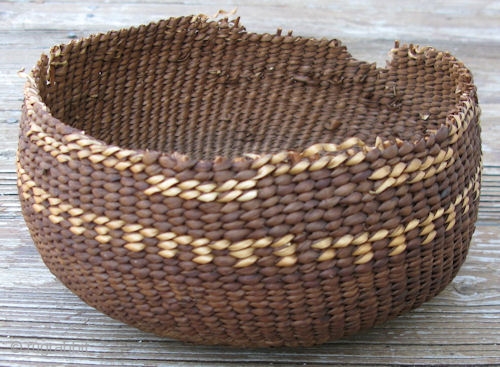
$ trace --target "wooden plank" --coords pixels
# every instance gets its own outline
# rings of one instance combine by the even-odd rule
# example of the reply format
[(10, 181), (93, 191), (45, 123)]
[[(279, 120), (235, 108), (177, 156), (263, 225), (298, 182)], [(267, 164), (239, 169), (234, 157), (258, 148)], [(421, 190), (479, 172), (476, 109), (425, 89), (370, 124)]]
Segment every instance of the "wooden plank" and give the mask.
[[(389, 2), (382, 3), (372, 0), (371, 1), (337, 2), (333, 4), (323, 1), (310, 2), (306, 7), (299, 2), (277, 2), (253, 1), (238, 8), (238, 14), (249, 18), (248, 26), (259, 24), (262, 29), (273, 33), (277, 23), (284, 28), (292, 29), (303, 34), (312, 34), (324, 36), (326, 31), (331, 34), (332, 25), (341, 33), (361, 38), (367, 35), (367, 27), (371, 27), (373, 32), (383, 37), (390, 35), (397, 29), (400, 37), (409, 38), (416, 34), (432, 36), (434, 38), (451, 39), (459, 37), (499, 40), (498, 11), (497, 6), (486, 0), (472, 2), (463, 0), (458, 2), (429, 2), (427, 7), (424, 2), (414, 3), (401, 3), (395, 7)], [(138, 1), (130, 2), (102, 3), (94, 1), (73, 3), (44, 1), (36, 3), (11, 3), (3, 4), (3, 24), (0, 29), (84, 29), (90, 27), (107, 28), (140, 22), (146, 22), (164, 16), (174, 16), (201, 13), (211, 15), (221, 8), (232, 10), (235, 5), (213, 1), (178, 1), (143, 3)], [(315, 25), (312, 29), (304, 19), (314, 20)]]

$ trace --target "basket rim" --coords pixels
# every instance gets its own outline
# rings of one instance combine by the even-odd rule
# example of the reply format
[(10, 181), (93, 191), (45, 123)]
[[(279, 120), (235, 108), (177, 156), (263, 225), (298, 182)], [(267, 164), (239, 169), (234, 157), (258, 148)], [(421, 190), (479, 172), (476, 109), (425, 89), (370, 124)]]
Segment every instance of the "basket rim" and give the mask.
[[(267, 33), (248, 32), (239, 23), (239, 16), (231, 21), (227, 18), (219, 19), (211, 18), (205, 15), (189, 15), (191, 16), (172, 17), (150, 22), (146, 25), (134, 26), (93, 34), (67, 43), (52, 46), (49, 55), (42, 53), (35, 67), (27, 74), (23, 69), (17, 73), (26, 80), (24, 88), (24, 104), (27, 108), (44, 117), (44, 121), (50, 120), (64, 130), (63, 140), (68, 143), (75, 141), (85, 141), (86, 146), (93, 147), (96, 151), (109, 150), (122, 150), (127, 152), (128, 159), (139, 161), (145, 156), (168, 157), (177, 161), (186, 162), (217, 162), (226, 161), (237, 162), (244, 161), (271, 162), (276, 163), (290, 160), (294, 162), (305, 160), (313, 162), (324, 156), (331, 158), (340, 154), (347, 155), (351, 158), (360, 152), (366, 153), (377, 149), (381, 152), (410, 144), (412, 148), (429, 146), (429, 141), (440, 143), (447, 139), (455, 142), (468, 127), (467, 114), (479, 115), (481, 111), (478, 104), (477, 91), (471, 71), (458, 59), (447, 51), (441, 51), (431, 46), (401, 43), (396, 40), (394, 46), (389, 52), (390, 58), (387, 62), (385, 67), (377, 67), (378, 70), (390, 70), (393, 65), (394, 55), (404, 49), (410, 58), (425, 57), (430, 53), (437, 53), (448, 57), (453, 68), (458, 68), (460, 77), (457, 83), (457, 94), (460, 93), (459, 100), (449, 112), (440, 127), (436, 129), (426, 129), (423, 137), (412, 140), (396, 138), (392, 140), (376, 136), (375, 144), (367, 144), (364, 140), (357, 137), (346, 137), (340, 144), (330, 143), (317, 143), (306, 146), (300, 150), (281, 150), (275, 153), (243, 153), (230, 158), (223, 156), (215, 156), (210, 159), (194, 159), (189, 154), (174, 150), (169, 152), (156, 149), (130, 148), (108, 143), (68, 124), (53, 115), (50, 109), (42, 99), (37, 83), (35, 79), (59, 52), (61, 47), (71, 44), (93, 41), (102, 36), (115, 36), (122, 32), (133, 32), (142, 27), (151, 27), (172, 19), (188, 18), (192, 22), (198, 21), (217, 26), (224, 22), (225, 26), (238, 28), (249, 35), (289, 38), (313, 42), (335, 42), (338, 47), (343, 46), (342, 42), (336, 39), (297, 36), (289, 34), (285, 36), (281, 36), (281, 29), (274, 35)], [(358, 61), (364, 61), (354, 58), (346, 48), (347, 55)], [(34, 129), (42, 129), (39, 125)]]

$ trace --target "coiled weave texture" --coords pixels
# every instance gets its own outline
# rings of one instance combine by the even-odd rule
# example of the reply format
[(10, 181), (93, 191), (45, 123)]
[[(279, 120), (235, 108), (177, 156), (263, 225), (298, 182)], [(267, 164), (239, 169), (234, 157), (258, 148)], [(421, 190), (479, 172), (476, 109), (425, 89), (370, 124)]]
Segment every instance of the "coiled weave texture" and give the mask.
[(45, 263), (62, 282), (88, 304), (117, 319), (152, 333), (197, 343), (248, 346), (313, 345), (343, 337), (388, 320), (429, 300), (451, 281), (466, 257), (477, 216), (481, 171), (480, 112), (472, 77), (466, 67), (451, 55), (431, 48), (396, 44), (387, 69), (354, 59), (339, 41), (311, 39), (292, 36), (248, 33), (236, 20), (209, 21), (197, 16), (173, 18), (143, 26), (98, 35), (52, 48), (50, 56), (42, 56), (26, 83), (18, 153), (18, 184), (23, 213), (35, 243)]

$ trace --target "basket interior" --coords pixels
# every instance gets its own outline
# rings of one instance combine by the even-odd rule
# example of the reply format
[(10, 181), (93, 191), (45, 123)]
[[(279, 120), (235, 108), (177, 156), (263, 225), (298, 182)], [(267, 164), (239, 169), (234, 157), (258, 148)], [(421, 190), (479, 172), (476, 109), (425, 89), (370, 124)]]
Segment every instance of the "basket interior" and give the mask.
[(354, 59), (338, 41), (319, 40), (288, 36), (248, 33), (240, 26), (227, 21), (211, 22), (190, 18), (175, 18), (146, 26), (98, 35), (53, 49), (45, 71), (36, 76), (42, 99), (56, 118), (107, 143), (129, 148), (185, 153), (195, 159), (212, 159), (217, 156), (235, 157), (248, 153), (273, 153), (284, 150), (302, 150), (314, 143), (339, 143), (354, 135), (372, 146), (377, 136), (387, 140), (401, 139), (415, 141), (445, 122), (446, 115), (453, 111), (460, 97), (458, 74), (444, 54), (433, 50), (412, 55), (410, 48), (395, 49), (388, 69)]

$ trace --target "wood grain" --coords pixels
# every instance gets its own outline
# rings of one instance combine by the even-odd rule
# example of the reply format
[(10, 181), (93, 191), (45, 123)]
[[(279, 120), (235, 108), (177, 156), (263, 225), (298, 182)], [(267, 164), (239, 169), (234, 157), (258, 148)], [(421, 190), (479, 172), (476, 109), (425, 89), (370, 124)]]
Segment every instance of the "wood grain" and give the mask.
[(496, 1), (428, 1), (410, 2), (362, 0), (340, 2), (284, 0), (249, 0), (237, 10), (249, 32), (274, 32), (276, 28), (291, 29), (298, 35), (342, 39), (354, 56), (383, 66), (395, 39), (446, 49), (464, 61), (474, 73), (482, 110), (484, 169), (479, 218), (468, 258), (454, 281), (438, 296), (414, 311), (359, 335), (313, 348), (247, 349), (195, 346), (146, 334), (112, 319), (87, 306), (61, 284), (42, 263), (25, 226), (17, 197), (15, 157), (23, 82), (16, 74), (20, 68), (30, 69), (40, 55), (55, 44), (69, 42), (69, 38), (143, 23), (170, 16), (201, 13), (214, 14), (220, 9), (232, 10), (235, 2), (201, 1), (110, 0), (106, 1), (0, 1), (0, 366), (82, 366), (95, 365), (118, 366), (258, 366), (267, 365), (326, 366), (335, 365), (358, 366), (417, 365), (500, 365), (500, 102), (500, 74), (497, 69), (500, 56), (500, 3)]

